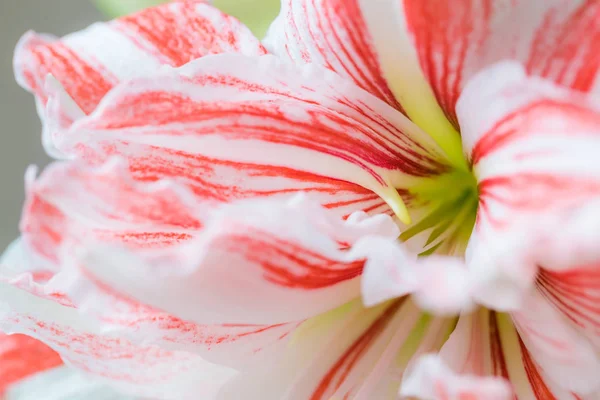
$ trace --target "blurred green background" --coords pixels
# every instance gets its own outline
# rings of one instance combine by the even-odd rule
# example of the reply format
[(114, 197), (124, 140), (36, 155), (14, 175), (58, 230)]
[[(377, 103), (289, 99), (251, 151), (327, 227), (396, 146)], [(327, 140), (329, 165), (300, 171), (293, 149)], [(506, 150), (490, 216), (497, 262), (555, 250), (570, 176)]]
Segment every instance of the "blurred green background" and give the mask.
[[(278, 13), (280, 0), (213, 0), (212, 4), (227, 13), (236, 17), (246, 24), (258, 37), (263, 38), (270, 23)], [(106, 14), (112, 16), (117, 16), (130, 13), (146, 7), (166, 2), (165, 0), (95, 0), (98, 7)]]

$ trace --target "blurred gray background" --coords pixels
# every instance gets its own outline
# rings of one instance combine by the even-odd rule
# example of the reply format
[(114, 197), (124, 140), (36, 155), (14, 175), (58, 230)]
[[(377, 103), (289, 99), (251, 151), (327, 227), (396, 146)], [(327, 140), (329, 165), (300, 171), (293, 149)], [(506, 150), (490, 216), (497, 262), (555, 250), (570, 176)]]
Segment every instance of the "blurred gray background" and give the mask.
[(41, 167), (47, 164), (49, 160), (42, 149), (40, 123), (35, 110), (33, 97), (20, 88), (15, 82), (12, 69), (12, 57), (15, 44), (23, 33), (30, 29), (40, 32), (62, 35), (83, 28), (97, 20), (105, 18), (88, 0), (0, 0), (0, 161), (0, 253), (18, 234), (18, 224), (22, 203), (24, 198), (23, 175), (27, 165), (35, 164)]

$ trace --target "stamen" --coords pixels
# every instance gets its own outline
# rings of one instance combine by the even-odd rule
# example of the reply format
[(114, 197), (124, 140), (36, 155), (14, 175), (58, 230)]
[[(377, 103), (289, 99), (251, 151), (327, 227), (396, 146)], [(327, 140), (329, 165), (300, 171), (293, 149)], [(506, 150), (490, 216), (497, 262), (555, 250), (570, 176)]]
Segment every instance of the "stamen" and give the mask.
[(423, 256), (431, 255), (435, 252), (442, 252), (446, 254), (456, 254), (464, 251), (474, 225), (478, 203), (477, 183), (474, 176), (469, 171), (455, 170), (447, 174), (424, 181), (410, 189), (410, 193), (414, 197), (416, 206), (431, 210), (415, 224), (407, 229), (400, 235), (399, 239), (404, 242), (424, 232), (431, 230), (423, 246), (423, 251), (418, 255)]
[(388, 204), (400, 221), (407, 225), (411, 225), (411, 218), (409, 214), (408, 209), (404, 201), (396, 189), (390, 186), (383, 189), (378, 193), (381, 198)]

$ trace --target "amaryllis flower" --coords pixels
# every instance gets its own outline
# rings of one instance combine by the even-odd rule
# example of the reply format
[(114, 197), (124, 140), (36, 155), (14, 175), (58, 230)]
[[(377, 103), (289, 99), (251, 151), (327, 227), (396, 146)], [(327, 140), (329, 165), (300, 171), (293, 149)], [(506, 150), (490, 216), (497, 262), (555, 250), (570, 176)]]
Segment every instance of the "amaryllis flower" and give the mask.
[(29, 32), (18, 45), (14, 63), (18, 81), (35, 95), (44, 126), (43, 143), (50, 154), (61, 159), (37, 177), (34, 169), (26, 173), (27, 199), (21, 225), (22, 236), (3, 261), (1, 330), (35, 337), (54, 349), (72, 370), (127, 395), (163, 399), (392, 399), (401, 396), (429, 399), (596, 399), (600, 394), (600, 253), (595, 242), (600, 233), (600, 77), (600, 4), (596, 1), (286, 0), (263, 45), (241, 23), (198, 1), (177, 1), (58, 39)]

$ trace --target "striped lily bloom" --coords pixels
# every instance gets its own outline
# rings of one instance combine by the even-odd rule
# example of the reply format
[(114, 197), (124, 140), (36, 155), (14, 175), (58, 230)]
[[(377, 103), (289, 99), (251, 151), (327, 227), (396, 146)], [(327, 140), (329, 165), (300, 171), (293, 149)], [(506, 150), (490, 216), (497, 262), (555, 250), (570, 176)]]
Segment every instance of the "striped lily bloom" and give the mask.
[[(201, 1), (180, 0), (59, 38), (28, 32), (17, 46), (14, 65), (18, 83), (34, 94), (42, 122), (44, 147), (58, 160), (38, 177), (34, 168), (26, 172), (26, 198), (20, 236), (3, 259), (0, 274), (0, 330), (31, 336), (53, 349), (66, 363), (9, 385), (7, 399), (33, 399), (43, 385), (53, 388), (55, 400), (88, 394), (164, 399), (267, 400), (392, 399), (596, 399), (600, 394), (600, 251), (597, 245), (600, 227), (600, 3), (594, 0), (282, 0), (282, 10), (262, 42), (239, 22)], [(79, 382), (71, 393), (52, 376), (59, 373)]]

